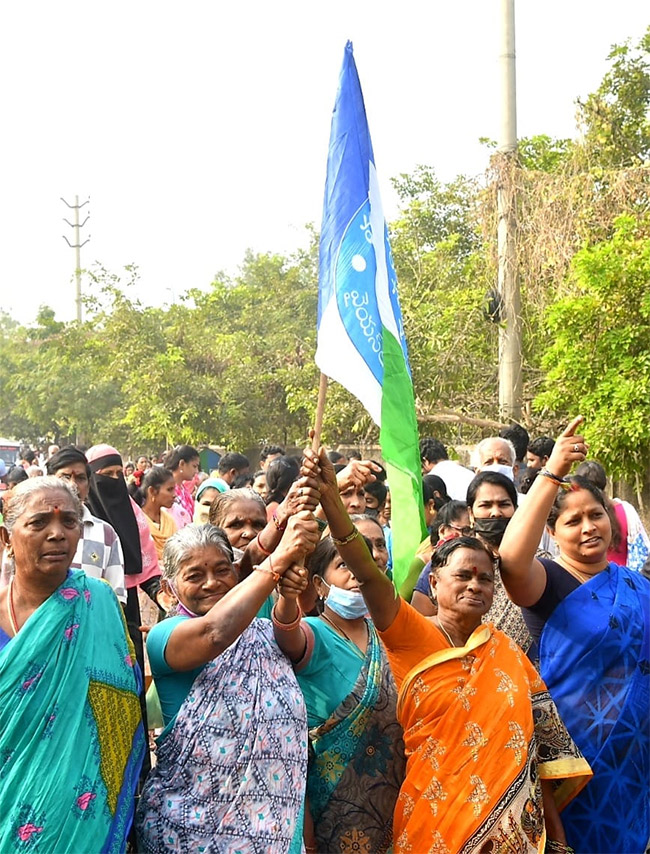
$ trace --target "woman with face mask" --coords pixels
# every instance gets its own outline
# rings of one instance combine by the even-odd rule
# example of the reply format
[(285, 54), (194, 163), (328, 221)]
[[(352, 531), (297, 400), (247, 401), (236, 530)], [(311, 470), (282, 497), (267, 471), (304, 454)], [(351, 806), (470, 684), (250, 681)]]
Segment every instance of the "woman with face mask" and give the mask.
[[(302, 619), (295, 590), (285, 590), (281, 582), (279, 598), (272, 615), (278, 645), (293, 662), (306, 703), (312, 750), (307, 782), (308, 805), (313, 824), (313, 837), (306, 835), (307, 851), (370, 851), (380, 854), (389, 850), (392, 840), (392, 819), (405, 768), (402, 731), (396, 719), (396, 691), (384, 651), (372, 622), (367, 617), (367, 608), (357, 582), (338, 553), (336, 541), (327, 536), (318, 543), (309, 563), (310, 580), (320, 600), (320, 616)], [(375, 522), (369, 522), (380, 533), (381, 529)], [(376, 544), (366, 541), (372, 552)]]
[[(496, 558), (499, 554), (499, 547), (507, 526), (517, 507), (517, 494), (513, 481), (506, 475), (496, 471), (484, 470), (475, 477), (468, 487), (467, 498), (471, 524), (475, 533), (488, 547)], [(486, 616), (486, 621), (492, 622), (495, 626), (516, 641), (531, 658), (536, 658), (536, 651), (519, 607), (515, 606), (508, 597), (497, 570), (495, 574), (493, 603)]]

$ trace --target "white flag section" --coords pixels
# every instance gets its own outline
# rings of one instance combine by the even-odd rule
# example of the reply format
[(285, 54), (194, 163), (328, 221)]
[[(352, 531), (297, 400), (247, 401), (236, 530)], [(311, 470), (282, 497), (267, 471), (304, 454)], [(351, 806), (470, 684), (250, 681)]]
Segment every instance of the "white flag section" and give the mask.
[[(349, 267), (342, 296), (344, 305), (360, 333), (362, 344), (378, 357), (379, 364), (383, 369), (382, 346), (382, 327), (388, 328), (397, 340), (404, 338), (401, 315), (396, 319), (389, 295), (391, 287), (397, 296), (395, 274), (386, 253), (387, 245), (384, 239), (385, 222), (374, 163), (368, 163), (368, 178), (369, 190), (365, 202), (356, 213), (342, 236), (335, 258), (335, 268)], [(339, 382), (361, 401), (377, 425), (381, 426), (382, 376), (378, 377), (373, 373), (372, 363), (349, 335), (339, 310), (336, 289), (333, 289), (328, 304), (324, 306), (318, 330), (317, 364), (323, 373)], [(368, 282), (368, 265), (364, 252), (351, 252), (354, 241), (349, 229), (355, 225), (362, 231), (362, 239), (368, 243), (374, 255), (376, 270)], [(369, 307), (372, 301), (366, 290), (369, 286), (374, 292), (377, 312), (374, 317)], [(369, 205), (369, 215), (359, 216)]]

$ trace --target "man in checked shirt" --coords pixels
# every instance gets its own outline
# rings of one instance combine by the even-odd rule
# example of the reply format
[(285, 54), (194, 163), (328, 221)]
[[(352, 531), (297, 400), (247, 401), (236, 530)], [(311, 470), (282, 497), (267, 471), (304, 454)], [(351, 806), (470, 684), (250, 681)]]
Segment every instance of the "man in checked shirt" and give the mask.
[(47, 473), (74, 484), (83, 503), (83, 531), (71, 567), (73, 569), (82, 569), (87, 575), (108, 581), (122, 604), (126, 604), (126, 592), (124, 580), (124, 561), (120, 541), (113, 527), (108, 523), (92, 515), (85, 503), (89, 489), (90, 468), (83, 452), (70, 444), (57, 452), (47, 460)]

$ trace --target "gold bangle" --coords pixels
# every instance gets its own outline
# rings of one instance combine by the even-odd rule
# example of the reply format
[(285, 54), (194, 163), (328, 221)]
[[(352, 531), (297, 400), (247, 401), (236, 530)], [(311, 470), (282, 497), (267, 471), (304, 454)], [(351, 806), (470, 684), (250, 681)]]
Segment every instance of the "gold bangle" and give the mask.
[(336, 546), (343, 546), (348, 544), (358, 537), (360, 533), (358, 529), (354, 527), (351, 533), (342, 539), (338, 539), (332, 535), (332, 540)]

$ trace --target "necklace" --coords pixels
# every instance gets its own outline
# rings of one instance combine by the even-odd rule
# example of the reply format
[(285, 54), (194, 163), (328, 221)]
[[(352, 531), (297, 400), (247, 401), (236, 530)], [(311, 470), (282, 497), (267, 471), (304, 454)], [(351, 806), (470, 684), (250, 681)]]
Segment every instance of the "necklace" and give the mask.
[(583, 572), (562, 562), (558, 561), (563, 568), (568, 572), (575, 578), (582, 583), (584, 583), (588, 581), (596, 575), (603, 570), (599, 570), (592, 574)]
[(7, 597), (8, 614), (10, 623), (14, 636), (16, 636), (18, 632), (17, 621), (15, 615), (13, 604), (12, 596), (13, 576), (9, 583)]
[[(321, 617), (330, 625), (344, 637), (348, 642), (354, 646), (357, 651), (361, 654), (361, 651), (359, 647), (349, 636), (342, 627), (335, 623), (323, 613), (321, 613)], [(367, 622), (366, 624), (366, 631), (367, 629)]]
[(447, 631), (440, 621), (439, 617), (437, 617), (437, 623), (439, 627), (442, 631), (448, 640), (451, 646), (455, 648), (457, 646), (456, 645)]

